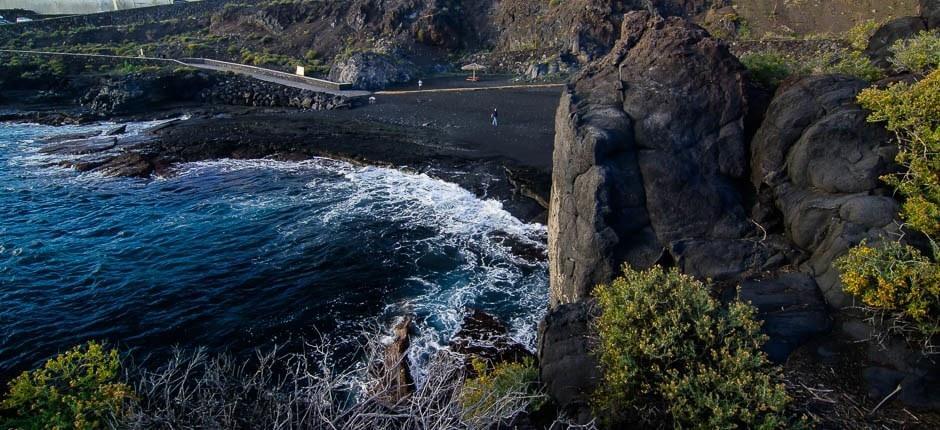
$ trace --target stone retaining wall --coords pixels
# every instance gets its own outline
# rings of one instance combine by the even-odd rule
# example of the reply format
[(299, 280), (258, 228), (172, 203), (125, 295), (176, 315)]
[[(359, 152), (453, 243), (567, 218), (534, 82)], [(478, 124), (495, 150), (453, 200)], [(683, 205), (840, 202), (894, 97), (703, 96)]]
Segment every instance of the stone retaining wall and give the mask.
[(362, 103), (362, 98), (353, 98), (308, 90), (304, 90), (263, 81), (240, 75), (230, 74), (220, 78), (216, 84), (202, 91), (199, 96), (202, 101), (208, 103), (246, 106), (267, 107), (289, 107), (310, 110), (327, 110), (351, 108)]

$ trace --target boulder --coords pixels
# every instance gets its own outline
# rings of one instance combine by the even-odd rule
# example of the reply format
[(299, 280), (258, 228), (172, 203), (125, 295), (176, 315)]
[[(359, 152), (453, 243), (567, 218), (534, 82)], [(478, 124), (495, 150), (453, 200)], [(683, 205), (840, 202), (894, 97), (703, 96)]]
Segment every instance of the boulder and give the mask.
[(891, 55), (889, 48), (899, 40), (906, 39), (914, 36), (918, 33), (927, 29), (927, 20), (921, 17), (903, 17), (889, 22), (884, 25), (869, 39), (869, 44), (864, 53), (872, 60), (874, 65), (883, 69), (892, 69), (889, 59)]
[(538, 355), (540, 367), (540, 377), (547, 394), (558, 406), (563, 413), (581, 423), (585, 423), (591, 420), (590, 399), (602, 376), (594, 351), (595, 334), (591, 326), (597, 311), (593, 302), (589, 300), (557, 306), (550, 310), (539, 326), (538, 343)]
[(358, 88), (371, 91), (383, 89), (391, 85), (409, 82), (413, 80), (417, 72), (417, 67), (411, 62), (384, 54), (372, 52), (360, 52), (352, 55), (347, 59), (334, 64), (329, 75), (331, 80), (352, 84)]
[[(745, 69), (722, 42), (711, 38), (705, 30), (680, 18), (662, 18), (642, 11), (625, 14), (620, 40), (606, 57), (585, 67), (564, 92), (556, 116), (556, 132), (549, 226), (551, 304), (572, 303), (588, 296), (594, 285), (612, 280), (623, 261), (640, 268), (656, 264), (667, 252), (691, 249), (679, 243), (692, 244), (698, 249), (713, 240), (728, 243), (754, 235), (754, 225), (748, 221), (740, 182), (748, 172), (747, 144), (754, 107), (750, 106), (752, 91)], [(750, 248), (754, 255), (742, 251), (740, 268), (716, 267), (701, 258), (697, 275), (704, 276), (714, 272), (731, 279), (741, 272), (765, 266), (762, 250)]]
[(106, 131), (102, 134), (105, 136), (115, 136), (124, 134), (127, 132), (127, 128), (126, 124), (124, 124)]
[(149, 176), (154, 172), (155, 167), (151, 160), (140, 154), (135, 152), (128, 152), (110, 159), (102, 165), (95, 168), (96, 171), (106, 176), (119, 177), (133, 177), (144, 178)]
[(920, 7), (921, 15), (927, 22), (928, 27), (932, 29), (940, 28), (940, 2), (933, 0), (920, 0)]
[[(829, 304), (838, 308), (851, 305), (850, 298), (845, 296), (832, 262), (863, 240), (877, 241), (894, 233), (897, 204), (890, 196), (892, 192), (877, 178), (892, 171), (897, 150), (883, 126), (867, 122), (868, 113), (855, 103), (859, 91), (868, 85), (864, 81), (846, 76), (828, 75), (806, 77), (783, 84), (769, 107), (763, 124), (752, 142), (751, 180), (762, 195), (754, 212), (758, 223), (773, 223), (759, 218), (757, 214), (779, 214), (788, 240), (810, 256), (799, 268), (814, 277)], [(775, 208), (760, 207), (771, 201)]]
[(790, 353), (814, 336), (828, 332), (832, 326), (825, 303), (813, 278), (803, 273), (793, 272), (762, 280), (750, 280), (742, 282), (738, 291), (738, 299), (750, 303), (758, 309), (758, 318), (763, 321), (762, 330), (770, 338), (763, 348), (771, 360), (780, 363), (784, 362)]
[[(461, 328), (453, 337), (450, 342), (451, 350), (460, 354), (480, 358), (491, 364), (507, 362), (521, 362), (525, 359), (535, 356), (522, 345), (511, 338), (508, 326), (493, 316), (478, 309), (468, 309)], [(468, 370), (472, 372), (472, 367), (468, 366)]]

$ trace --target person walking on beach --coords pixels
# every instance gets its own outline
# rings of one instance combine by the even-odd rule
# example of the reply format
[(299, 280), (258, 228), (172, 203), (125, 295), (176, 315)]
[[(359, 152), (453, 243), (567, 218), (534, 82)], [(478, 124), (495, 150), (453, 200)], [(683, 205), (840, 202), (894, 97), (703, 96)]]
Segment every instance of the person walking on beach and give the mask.
[(421, 90), (423, 86), (423, 80), (420, 80), (419, 78), (418, 84), (417, 82), (419, 89), (420, 90)]
[(491, 115), (492, 123), (493, 127), (498, 127), (498, 111), (495, 107)]

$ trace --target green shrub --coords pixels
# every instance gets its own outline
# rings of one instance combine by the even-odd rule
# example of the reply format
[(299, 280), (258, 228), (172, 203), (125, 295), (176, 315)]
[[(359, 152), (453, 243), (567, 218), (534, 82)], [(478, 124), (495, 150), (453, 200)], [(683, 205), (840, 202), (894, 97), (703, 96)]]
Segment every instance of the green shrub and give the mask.
[(125, 403), (134, 396), (130, 387), (121, 381), (119, 375), (121, 368), (117, 350), (108, 350), (100, 343), (90, 342), (85, 345), (76, 347), (46, 362), (42, 368), (21, 374), (10, 383), (10, 390), (7, 396), (0, 404), (1, 415), (10, 417), (0, 423), (0, 428), (13, 428), (25, 430), (54, 429), (88, 429), (103, 428), (109, 418), (123, 416)]
[(779, 383), (778, 371), (760, 350), (766, 338), (760, 331), (754, 308), (736, 301), (725, 308), (712, 297), (704, 284), (673, 269), (666, 271), (658, 267), (639, 272), (625, 265), (624, 275), (608, 285), (599, 286), (594, 293), (602, 312), (597, 322), (600, 341), (598, 354), (605, 375), (594, 397), (595, 412), (612, 427), (625, 424), (710, 429), (751, 428), (771, 429), (785, 427), (788, 422), (783, 412), (789, 401), (783, 385)]
[(771, 51), (759, 52), (749, 53), (742, 56), (741, 61), (750, 72), (753, 78), (759, 82), (769, 86), (776, 86), (793, 73), (791, 62), (788, 58), (779, 53)]
[(871, 38), (884, 23), (871, 19), (869, 19), (858, 23), (846, 32), (844, 36), (845, 39), (854, 50), (863, 51), (867, 48)]
[(485, 360), (474, 357), (471, 362), (477, 376), (471, 379), (466, 380), (460, 390), (459, 399), (462, 411), (463, 421), (470, 423), (476, 422), (478, 418), (491, 416), (493, 411), (497, 410), (504, 405), (496, 404), (512, 399), (520, 399), (528, 403), (530, 410), (535, 410), (545, 403), (546, 397), (539, 389), (538, 378), (538, 369), (533, 360), (527, 359), (520, 363), (512, 363), (508, 362), (498, 363), (491, 371)]
[(913, 38), (897, 41), (894, 45), (889, 48), (892, 55), (889, 59), (897, 71), (905, 71), (923, 74), (940, 67), (940, 31), (923, 31)]
[(882, 78), (883, 74), (882, 70), (875, 66), (867, 56), (863, 52), (854, 50), (848, 50), (841, 53), (833, 59), (833, 56), (820, 56), (825, 62), (820, 71), (826, 74), (843, 74), (853, 76), (871, 82), (875, 81)]
[(940, 234), (940, 71), (934, 71), (924, 79), (912, 85), (901, 83), (895, 84), (885, 89), (867, 88), (857, 98), (861, 105), (872, 112), (868, 121), (884, 123), (886, 128), (896, 134), (900, 150), (897, 156), (898, 163), (905, 167), (903, 172), (883, 178), (898, 189), (905, 199), (901, 215), (907, 226), (923, 233), (935, 240)]
[(887, 334), (898, 335), (917, 345), (926, 352), (933, 352), (932, 339), (940, 333), (940, 267), (913, 247), (894, 241), (888, 241), (880, 247), (871, 247), (864, 243), (850, 250), (848, 254), (837, 260), (836, 267), (840, 270), (845, 292), (857, 296), (874, 319), (877, 327)]
[(838, 260), (835, 266), (840, 270), (845, 292), (859, 297), (863, 306), (879, 330), (878, 340), (885, 335), (895, 335), (919, 346), (926, 354), (940, 353), (934, 341), (940, 333), (940, 267), (937, 262), (940, 255), (937, 239), (940, 234), (940, 71), (935, 71), (915, 84), (898, 83), (884, 89), (871, 88), (863, 91), (858, 98), (859, 104), (872, 112), (868, 121), (884, 123), (886, 128), (896, 134), (899, 151), (896, 161), (905, 168), (900, 173), (883, 177), (886, 182), (894, 186), (903, 198), (900, 216), (907, 228), (923, 233), (930, 245), (932, 258), (925, 256), (915, 248), (891, 240), (879, 248), (870, 247), (863, 243)]

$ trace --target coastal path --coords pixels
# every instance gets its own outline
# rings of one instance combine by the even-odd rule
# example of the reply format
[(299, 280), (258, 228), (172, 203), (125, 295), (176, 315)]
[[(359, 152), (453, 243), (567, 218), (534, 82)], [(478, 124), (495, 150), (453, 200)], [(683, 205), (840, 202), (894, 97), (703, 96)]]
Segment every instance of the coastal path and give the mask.
[(59, 56), (92, 58), (131, 61), (138, 61), (175, 64), (183, 66), (216, 71), (236, 73), (249, 76), (256, 79), (290, 87), (348, 97), (368, 96), (371, 92), (354, 90), (351, 84), (335, 82), (316, 78), (302, 76), (285, 72), (248, 65), (201, 58), (188, 58), (174, 59), (140, 56), (124, 56), (100, 54), (77, 53), (22, 50), (0, 49), (0, 53), (48, 56)]
[(186, 58), (174, 59), (140, 56), (124, 56), (101, 54), (59, 52), (28, 50), (0, 49), (0, 53), (51, 56), (79, 57), (131, 61), (138, 61), (177, 64), (183, 66), (215, 71), (239, 73), (260, 80), (290, 87), (348, 97), (352, 98), (373, 95), (402, 95), (432, 93), (452, 93), (515, 89), (529, 89), (561, 87), (565, 84), (512, 84), (500, 83), (493, 85), (458, 85), (450, 87), (409, 90), (391, 90), (372, 92), (352, 89), (352, 84), (335, 82), (327, 80), (303, 76), (255, 66), (203, 58)]

